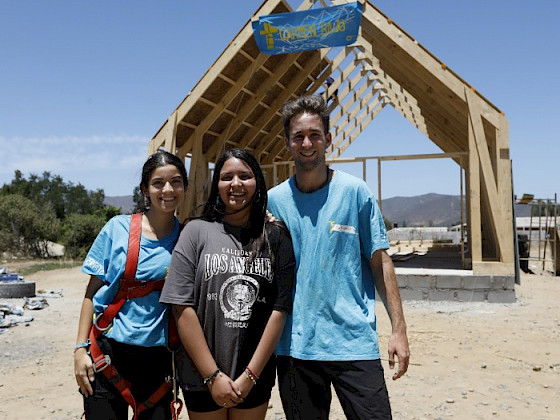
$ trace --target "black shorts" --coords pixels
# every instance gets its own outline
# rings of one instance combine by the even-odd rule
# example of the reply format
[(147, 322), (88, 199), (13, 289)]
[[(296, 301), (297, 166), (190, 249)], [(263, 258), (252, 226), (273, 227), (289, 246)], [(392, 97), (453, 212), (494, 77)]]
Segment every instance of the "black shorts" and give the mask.
[(331, 385), (335, 390), (346, 417), (353, 420), (392, 419), (391, 409), (382, 366), (380, 360), (348, 361), (311, 361), (295, 359), (290, 357), (278, 356), (277, 363), (279, 390), (285, 414), (287, 420), (327, 420), (329, 416), (331, 400)]
[[(182, 389), (185, 405), (189, 411), (198, 412), (210, 412), (222, 409), (223, 408), (215, 403), (209, 390), (201, 391), (187, 391)], [(243, 402), (232, 408), (239, 409), (249, 409), (257, 407), (269, 401), (271, 394), (271, 387), (259, 386), (257, 385), (253, 387)]]
[[(144, 347), (120, 343), (102, 335), (97, 341), (103, 353), (111, 358), (112, 364), (123, 378), (131, 382), (131, 392), (140, 405), (154, 393), (171, 373), (171, 354), (165, 346), (155, 347)], [(128, 419), (128, 405), (120, 393), (111, 382), (103, 373), (99, 372), (95, 376), (95, 381), (91, 384), (94, 392), (92, 396), (84, 397), (84, 406), (86, 420)], [(154, 407), (141, 413), (138, 419), (145, 420), (165, 420), (171, 418), (170, 404), (172, 400), (172, 394), (170, 390)]]

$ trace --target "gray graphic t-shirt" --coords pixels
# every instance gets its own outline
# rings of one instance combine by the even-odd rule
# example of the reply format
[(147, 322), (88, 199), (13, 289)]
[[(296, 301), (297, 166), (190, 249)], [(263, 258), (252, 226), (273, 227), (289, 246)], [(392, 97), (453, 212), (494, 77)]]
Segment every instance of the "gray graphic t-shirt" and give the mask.
[[(295, 265), (291, 239), (285, 230), (273, 225), (267, 225), (270, 248), (253, 257), (248, 264), (251, 253), (250, 241), (244, 240), (245, 230), (220, 223), (195, 220), (186, 225), (173, 252), (171, 264), (161, 296), (160, 302), (194, 307), (197, 314), (210, 350), (220, 369), (234, 379), (241, 374), (254, 353), (272, 310), (290, 312), (292, 303), (292, 286)], [(203, 379), (185, 350), (181, 345), (177, 364), (180, 371), (179, 380), (183, 388), (194, 390), (204, 389)], [(260, 376), (259, 384), (274, 383), (274, 363), (272, 359)]]

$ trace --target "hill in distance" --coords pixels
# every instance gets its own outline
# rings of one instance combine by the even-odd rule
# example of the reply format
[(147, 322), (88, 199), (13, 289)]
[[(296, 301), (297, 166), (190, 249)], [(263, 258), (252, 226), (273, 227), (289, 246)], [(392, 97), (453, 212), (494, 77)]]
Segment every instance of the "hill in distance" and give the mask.
[(430, 193), (428, 194), (410, 197), (395, 197), (382, 200), (382, 212), (384, 217), (388, 219), (393, 225), (398, 223), (398, 227), (425, 226), (451, 226), (460, 223), (460, 196), (444, 195)]
[(104, 204), (108, 206), (113, 206), (121, 209), (121, 214), (131, 214), (134, 207), (133, 195), (128, 195), (126, 196), (119, 196), (105, 197)]
[[(397, 223), (399, 227), (410, 227), (414, 226), (435, 227), (449, 227), (460, 223), (461, 214), (460, 203), (460, 196), (454, 195), (444, 195), (432, 193), (410, 197), (395, 197), (382, 200), (382, 212), (384, 217), (388, 219), (393, 224)], [(524, 205), (515, 205), (515, 217), (530, 216), (530, 206)], [(466, 217), (466, 211), (463, 216)]]

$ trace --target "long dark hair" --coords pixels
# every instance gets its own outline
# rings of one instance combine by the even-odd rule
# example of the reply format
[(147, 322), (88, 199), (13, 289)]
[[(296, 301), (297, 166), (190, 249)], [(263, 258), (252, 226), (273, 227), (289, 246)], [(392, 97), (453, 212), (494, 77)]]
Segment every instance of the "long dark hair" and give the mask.
[(257, 252), (262, 251), (267, 246), (268, 242), (266, 231), (264, 228), (266, 218), (267, 202), (267, 191), (266, 182), (261, 168), (255, 157), (248, 151), (244, 149), (233, 148), (226, 151), (222, 154), (215, 164), (209, 196), (205, 204), (200, 218), (207, 221), (214, 222), (222, 222), (226, 211), (225, 206), (219, 195), (218, 185), (220, 178), (221, 171), (226, 161), (232, 158), (236, 158), (244, 162), (251, 170), (255, 176), (256, 186), (255, 194), (247, 206), (250, 206), (249, 225), (248, 231), (252, 242), (251, 248), (254, 251), (249, 260), (249, 262), (256, 256)]

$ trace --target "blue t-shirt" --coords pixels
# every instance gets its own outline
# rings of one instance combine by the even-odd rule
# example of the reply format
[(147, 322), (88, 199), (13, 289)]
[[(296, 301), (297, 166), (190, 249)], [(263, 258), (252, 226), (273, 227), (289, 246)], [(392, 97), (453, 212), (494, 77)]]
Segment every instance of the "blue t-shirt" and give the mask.
[(328, 184), (313, 193), (303, 193), (296, 187), (293, 177), (269, 191), (269, 211), (276, 217), (285, 222), (292, 236), (297, 269), (292, 316), (288, 321), (277, 349), (277, 354), (307, 360), (337, 361), (352, 360), (374, 360), (380, 358), (375, 313), (375, 287), (368, 261), (376, 250), (389, 248), (385, 226), (375, 198), (363, 181), (337, 170)]
[[(126, 262), (131, 215), (120, 215), (111, 219), (103, 228), (94, 242), (82, 266), (82, 272), (98, 277), (104, 284), (97, 292), (93, 298), (94, 310), (94, 317), (99, 316), (113, 300), (120, 286), (120, 279), (124, 272)], [(127, 300), (113, 321), (112, 326), (105, 334), (109, 337), (119, 342), (147, 347), (167, 345), (168, 317), (167, 306), (159, 303), (160, 291), (155, 291), (145, 296)], [(142, 281), (149, 281), (161, 279), (166, 277), (171, 258), (171, 254), (179, 234), (179, 222), (175, 218), (175, 225), (171, 234), (159, 240), (153, 240), (142, 236), (141, 239), (136, 279)]]

